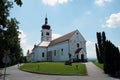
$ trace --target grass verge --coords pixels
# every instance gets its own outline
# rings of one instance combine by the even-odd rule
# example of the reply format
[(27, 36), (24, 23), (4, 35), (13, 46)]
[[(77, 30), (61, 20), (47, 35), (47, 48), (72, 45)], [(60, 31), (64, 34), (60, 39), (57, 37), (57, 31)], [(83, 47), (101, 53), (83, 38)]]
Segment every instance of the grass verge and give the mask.
[(66, 65), (63, 64), (65, 63), (53, 62), (42, 62), (40, 63), (27, 63), (21, 66), (20, 69), (26, 71), (38, 73), (48, 74), (52, 74), (59, 75), (57, 74), (62, 75), (85, 75), (83, 76), (87, 75), (86, 67), (85, 64), (80, 64), (78, 65), (78, 69), (76, 69), (76, 64), (79, 64), (77, 63), (73, 63), (72, 66)]
[(93, 63), (100, 68), (103, 69), (103, 64), (98, 63), (98, 61), (94, 61)]

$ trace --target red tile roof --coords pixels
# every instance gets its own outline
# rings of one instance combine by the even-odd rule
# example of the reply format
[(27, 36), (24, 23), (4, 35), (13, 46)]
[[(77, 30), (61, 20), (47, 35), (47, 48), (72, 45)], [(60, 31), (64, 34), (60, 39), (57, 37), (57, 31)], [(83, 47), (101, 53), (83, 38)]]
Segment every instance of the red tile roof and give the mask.
[(51, 41), (51, 44), (50, 42), (49, 46), (62, 42), (70, 39), (74, 34), (77, 30), (76, 30), (74, 31), (73, 31), (63, 36)]

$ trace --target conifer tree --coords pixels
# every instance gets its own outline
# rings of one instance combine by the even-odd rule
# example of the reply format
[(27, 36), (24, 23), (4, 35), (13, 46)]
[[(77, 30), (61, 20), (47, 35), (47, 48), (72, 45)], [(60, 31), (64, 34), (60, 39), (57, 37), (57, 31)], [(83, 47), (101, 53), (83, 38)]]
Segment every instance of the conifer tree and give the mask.
[(118, 47), (117, 47), (110, 41), (106, 40), (105, 32), (102, 32), (102, 37), (100, 32), (98, 33), (97, 31), (97, 42), (99, 43), (95, 44), (96, 49), (96, 53), (97, 57), (99, 63), (103, 63), (104, 67), (104, 72), (108, 74), (111, 74), (117, 76), (115, 75), (120, 76), (120, 53)]

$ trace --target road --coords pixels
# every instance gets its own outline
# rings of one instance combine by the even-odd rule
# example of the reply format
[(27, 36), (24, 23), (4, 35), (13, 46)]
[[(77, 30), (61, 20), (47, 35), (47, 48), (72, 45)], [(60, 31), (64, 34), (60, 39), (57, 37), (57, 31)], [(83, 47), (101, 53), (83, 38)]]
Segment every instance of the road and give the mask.
[[(103, 73), (103, 72), (100, 68), (96, 67), (93, 63), (89, 62), (84, 64), (86, 64), (86, 67), (88, 72), (88, 76), (67, 76), (53, 75), (46, 75), (38, 74), (30, 73), (19, 70), (17, 65), (7, 68), (7, 71), (6, 80), (120, 80), (118, 79), (117, 79), (110, 77)], [(2, 80), (2, 78), (0, 79), (1, 80)]]

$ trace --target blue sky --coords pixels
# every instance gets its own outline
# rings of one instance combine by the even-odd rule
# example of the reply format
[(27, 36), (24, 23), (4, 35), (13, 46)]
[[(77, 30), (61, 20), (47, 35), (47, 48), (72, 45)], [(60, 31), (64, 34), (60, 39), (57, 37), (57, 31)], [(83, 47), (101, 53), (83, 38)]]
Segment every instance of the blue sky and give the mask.
[(120, 47), (120, 5), (119, 7), (120, 0), (22, 0), (23, 2), (23, 3), (22, 7), (19, 7), (14, 4), (14, 8), (12, 9), (11, 10), (11, 17), (15, 17), (20, 22), (19, 26), (19, 30), (20, 30), (22, 34), (20, 35), (21, 39), (21, 45), (23, 49), (25, 56), (28, 49), (32, 49), (34, 45), (39, 43), (41, 39), (41, 27), (45, 22), (44, 18), (45, 19), (47, 13), (48, 21), (48, 23), (51, 27), (53, 35), (54, 38), (59, 37), (57, 36), (63, 35), (74, 30), (78, 29), (82, 35), (83, 35), (87, 42), (86, 44), (87, 48), (88, 57), (91, 58), (96, 57), (95, 53), (95, 49), (94, 44), (97, 42), (96, 37), (96, 32), (100, 32), (105, 31), (107, 39), (112, 41), (116, 46)]

